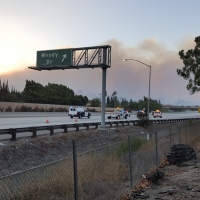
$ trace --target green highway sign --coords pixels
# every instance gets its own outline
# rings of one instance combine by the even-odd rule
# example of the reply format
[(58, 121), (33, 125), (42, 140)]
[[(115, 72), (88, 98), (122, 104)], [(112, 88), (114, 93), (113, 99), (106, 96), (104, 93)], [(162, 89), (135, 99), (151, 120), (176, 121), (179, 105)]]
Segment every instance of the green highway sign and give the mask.
[(36, 67), (43, 66), (68, 66), (72, 65), (72, 49), (56, 49), (54, 50), (49, 50), (37, 51), (37, 56)]

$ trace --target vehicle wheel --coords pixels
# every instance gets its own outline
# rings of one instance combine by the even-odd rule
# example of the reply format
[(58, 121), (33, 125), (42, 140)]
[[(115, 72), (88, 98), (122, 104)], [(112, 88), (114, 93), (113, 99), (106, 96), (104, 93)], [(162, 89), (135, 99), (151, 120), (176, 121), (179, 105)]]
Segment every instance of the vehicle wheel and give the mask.
[(70, 117), (73, 118), (73, 116)]
[(159, 117), (162, 118), (162, 117), (163, 116)]
[(155, 115), (154, 118), (156, 118)]
[(88, 118), (90, 118), (90, 115), (88, 115)]
[(109, 117), (106, 118), (111, 119), (110, 115)]
[(127, 116), (125, 116), (125, 119), (127, 119)]

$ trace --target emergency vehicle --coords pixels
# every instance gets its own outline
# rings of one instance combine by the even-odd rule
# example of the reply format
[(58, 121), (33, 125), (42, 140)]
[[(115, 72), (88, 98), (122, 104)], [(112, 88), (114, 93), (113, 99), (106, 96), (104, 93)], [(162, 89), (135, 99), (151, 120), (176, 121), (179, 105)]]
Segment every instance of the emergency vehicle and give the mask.
[(90, 118), (91, 114), (87, 109), (78, 107), (76, 108), (70, 107), (69, 110), (68, 114), (71, 118), (76, 117), (80, 118), (85, 117)]
[(136, 114), (138, 118), (143, 117), (147, 117), (147, 114), (144, 109), (142, 110), (138, 110), (136, 113)]
[(162, 114), (160, 110), (155, 110), (157, 111), (152, 111), (152, 115), (155, 119), (157, 117), (162, 118)]
[(109, 119), (113, 118), (118, 119), (120, 119), (120, 117), (127, 119), (128, 115), (127, 113), (123, 112), (122, 112), (119, 110), (116, 109), (112, 112), (106, 112), (106, 118)]

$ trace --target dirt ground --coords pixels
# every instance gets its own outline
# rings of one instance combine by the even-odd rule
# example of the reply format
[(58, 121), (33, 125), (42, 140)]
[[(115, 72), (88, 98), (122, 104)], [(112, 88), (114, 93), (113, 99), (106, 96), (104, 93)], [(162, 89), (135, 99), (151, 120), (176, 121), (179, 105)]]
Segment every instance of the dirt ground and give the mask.
[[(166, 164), (158, 169), (164, 173), (163, 178), (155, 183), (148, 185), (144, 185), (143, 190), (137, 190), (139, 195), (135, 197), (136, 189), (131, 190), (129, 194), (124, 195), (121, 200), (144, 199), (153, 200), (157, 199), (158, 200), (200, 200), (200, 183), (199, 185), (200, 177), (199, 178), (200, 170), (200, 136), (193, 141), (188, 145), (193, 148), (196, 154), (197, 158), (184, 162), (179, 166)], [(144, 177), (138, 185), (141, 185), (142, 182), (146, 182)]]
[[(59, 159), (68, 156), (72, 156), (72, 141), (75, 140), (77, 148), (77, 153), (87, 151), (109, 145), (127, 139), (128, 135), (141, 136), (145, 137), (147, 133), (152, 133), (158, 130), (169, 129), (170, 127), (179, 126), (179, 123), (172, 124), (155, 124), (146, 129), (137, 126), (112, 127), (107, 134), (94, 130), (85, 130), (77, 132), (63, 133), (56, 134), (52, 136), (46, 135), (35, 138), (21, 138), (14, 142), (8, 140), (0, 141), (0, 176), (4, 176), (14, 172), (21, 171)], [(188, 166), (183, 167), (171, 166), (167, 165), (162, 169), (165, 173), (164, 178), (156, 183), (151, 185), (144, 190), (143, 194), (145, 194), (139, 198), (149, 197), (145, 199), (158, 199), (162, 200), (171, 199), (181, 200), (192, 199), (200, 199), (200, 186), (199, 182), (200, 180), (199, 176), (200, 170), (200, 137), (190, 144), (194, 149), (197, 155), (197, 160), (187, 161)], [(124, 199), (128, 200), (132, 198), (128, 193)]]

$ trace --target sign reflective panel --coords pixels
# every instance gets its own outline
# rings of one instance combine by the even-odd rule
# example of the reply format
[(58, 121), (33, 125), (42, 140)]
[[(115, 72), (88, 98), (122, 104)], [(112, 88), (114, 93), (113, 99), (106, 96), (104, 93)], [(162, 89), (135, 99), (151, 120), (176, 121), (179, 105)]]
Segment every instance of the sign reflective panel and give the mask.
[(54, 50), (49, 50), (37, 51), (37, 59), (36, 66), (67, 66), (72, 65), (72, 49), (58, 49)]

